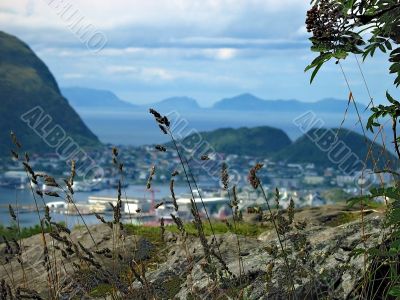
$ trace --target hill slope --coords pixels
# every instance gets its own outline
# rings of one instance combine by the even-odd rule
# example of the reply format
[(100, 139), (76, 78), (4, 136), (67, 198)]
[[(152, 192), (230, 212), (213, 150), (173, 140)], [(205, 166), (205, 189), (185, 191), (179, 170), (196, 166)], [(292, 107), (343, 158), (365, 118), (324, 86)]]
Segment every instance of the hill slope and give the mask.
[(61, 89), (62, 93), (68, 100), (71, 106), (77, 109), (130, 109), (135, 108), (135, 105), (122, 100), (116, 96), (113, 92), (106, 90), (93, 89), (89, 88), (77, 87), (67, 87)]
[[(0, 120), (0, 138), (1, 142), (0, 151), (0, 156), (8, 155), (10, 152), (10, 139), (9, 134), (11, 130), (15, 131), (25, 150), (36, 152), (47, 152), (55, 149), (50, 149), (38, 135), (25, 123), (21, 119), (21, 115), (38, 106), (44, 111), (42, 117), (48, 115), (53, 119), (49, 127), (43, 126), (43, 130), (51, 128), (56, 124), (60, 125), (70, 137), (82, 147), (95, 145), (99, 143), (97, 138), (86, 126), (61, 94), (55, 79), (46, 66), (35, 54), (28, 46), (17, 38), (0, 31), (0, 114), (2, 117)], [(42, 137), (47, 133), (42, 130)]]
[[(345, 153), (352, 153), (350, 159), (346, 162), (346, 166), (356, 163), (357, 159), (364, 162), (367, 156), (367, 153), (372, 141), (368, 139), (367, 143), (362, 135), (347, 129), (341, 128), (337, 136), (337, 141), (334, 143), (328, 143), (324, 144), (323, 141), (329, 140), (328, 137), (334, 137), (338, 129), (312, 129), (295, 141), (290, 145), (273, 156), (274, 160), (295, 163), (313, 163), (320, 167), (338, 166), (338, 163), (335, 163), (335, 159), (344, 158)], [(389, 158), (392, 162), (396, 162), (395, 156), (389, 152), (384, 150), (382, 146), (374, 142), (372, 148), (373, 157), (376, 159), (381, 158), (377, 165), (382, 167), (382, 163), (386, 162)], [(322, 137), (319, 142), (313, 142), (312, 136)], [(331, 155), (332, 159), (329, 158), (329, 150), (325, 151), (320, 149), (333, 149)], [(371, 167), (373, 162), (369, 158), (366, 166)], [(342, 143), (336, 147), (332, 146), (337, 144), (337, 143)], [(350, 150), (344, 150), (346, 146)], [(339, 149), (344, 151), (340, 154)], [(336, 152), (337, 157), (333, 156)]]
[[(230, 154), (234, 154), (254, 156), (268, 156), (290, 145), (291, 141), (285, 132), (279, 129), (266, 126), (250, 128), (244, 127), (237, 129), (227, 128), (201, 133), (202, 138), (212, 146), (218, 152)], [(182, 141), (183, 144), (190, 145), (192, 139), (198, 141), (197, 135), (190, 135)]]

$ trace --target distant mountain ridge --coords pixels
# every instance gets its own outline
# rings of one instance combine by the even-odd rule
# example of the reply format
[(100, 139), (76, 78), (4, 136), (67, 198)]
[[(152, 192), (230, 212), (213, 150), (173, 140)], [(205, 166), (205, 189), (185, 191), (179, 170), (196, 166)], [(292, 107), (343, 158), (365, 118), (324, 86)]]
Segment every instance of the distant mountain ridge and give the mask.
[(81, 147), (89, 147), (100, 144), (98, 139), (83, 122), (79, 116), (72, 108), (61, 94), (55, 79), (47, 67), (26, 44), (16, 37), (0, 31), (0, 113), (2, 117), (0, 121), (0, 137), (1, 143), (0, 156), (9, 155), (12, 146), (10, 142), (10, 131), (14, 131), (23, 146), (23, 150), (38, 153), (54, 151), (43, 139), (45, 134), (51, 134), (44, 130), (49, 126), (42, 126), (42, 138), (31, 129), (27, 123), (22, 121), (22, 117), (27, 111), (36, 112), (43, 112), (42, 116), (36, 113), (36, 117), (47, 116), (53, 120), (54, 125), (59, 124), (64, 132), (76, 142)]
[(135, 105), (120, 99), (112, 92), (107, 90), (95, 89), (79, 87), (66, 87), (61, 90), (63, 95), (67, 98), (70, 104), (71, 105), (76, 108), (85, 108), (89, 109), (98, 108), (111, 108), (118, 109), (122, 108), (125, 109), (134, 108)]
[[(144, 105), (135, 104), (121, 99), (110, 91), (78, 87), (61, 88), (63, 93), (69, 100), (71, 105), (77, 109), (105, 108), (114, 109), (119, 109), (146, 110), (151, 107), (165, 112), (174, 110), (185, 112), (202, 112), (206, 113), (210, 111), (266, 111), (289, 112), (295, 112), (302, 113), (306, 111), (337, 113), (344, 113), (349, 101), (330, 98), (323, 99), (316, 102), (303, 102), (295, 99), (283, 100), (266, 100), (255, 96), (249, 93), (246, 93), (229, 98), (225, 98), (216, 102), (212, 107), (207, 108), (201, 107), (196, 99), (190, 97), (182, 96), (172, 97)], [(360, 111), (366, 108), (363, 104), (358, 104)], [(352, 105), (349, 110), (352, 111)]]
[[(349, 101), (330, 98), (323, 99), (316, 102), (304, 102), (292, 99), (286, 100), (265, 100), (248, 93), (246, 93), (230, 98), (225, 98), (215, 103), (212, 108), (217, 110), (244, 111), (257, 111), (264, 110), (284, 112), (292, 112), (297, 111), (302, 112), (310, 110), (317, 112), (344, 112)], [(359, 109), (361, 110), (365, 109), (365, 105), (359, 104)]]

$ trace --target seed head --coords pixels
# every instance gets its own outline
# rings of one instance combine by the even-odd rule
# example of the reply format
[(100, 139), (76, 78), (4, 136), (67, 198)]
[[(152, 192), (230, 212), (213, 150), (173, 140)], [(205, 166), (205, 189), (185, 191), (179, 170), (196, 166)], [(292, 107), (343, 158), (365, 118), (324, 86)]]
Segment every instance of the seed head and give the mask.
[(165, 147), (161, 145), (156, 145), (155, 148), (156, 149), (161, 152), (166, 152), (166, 147)]
[(254, 167), (250, 169), (248, 176), (248, 180), (251, 185), (254, 189), (257, 189), (260, 183), (260, 181), (258, 177), (257, 178), (257, 173), (263, 166), (263, 164), (257, 163)]
[(221, 181), (224, 190), (227, 190), (229, 182), (229, 177), (227, 164), (224, 162), (223, 164), (222, 162), (221, 175)]

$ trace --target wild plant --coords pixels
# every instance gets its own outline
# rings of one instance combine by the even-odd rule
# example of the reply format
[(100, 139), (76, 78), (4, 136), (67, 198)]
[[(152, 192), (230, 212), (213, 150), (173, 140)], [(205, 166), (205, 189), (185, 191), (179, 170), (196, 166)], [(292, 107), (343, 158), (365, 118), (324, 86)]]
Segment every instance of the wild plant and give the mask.
[[(400, 83), (400, 50), (398, 46), (399, 38), (398, 29), (400, 8), (398, 1), (377, 1), (373, 2), (358, 1), (344, 1), (317, 0), (312, 2), (313, 6), (307, 13), (306, 27), (311, 34), (312, 49), (320, 53), (305, 70), (314, 69), (311, 78), (312, 82), (320, 69), (327, 61), (334, 59), (339, 66), (349, 91), (349, 104), (354, 104), (364, 134), (364, 129), (348, 78), (341, 62), (350, 54), (354, 56), (370, 101), (368, 106), (372, 111), (365, 128), (373, 133), (375, 128), (379, 128), (377, 135), (381, 135), (385, 147), (385, 141), (382, 124), (391, 123), (392, 139), (395, 153), (400, 160), (398, 129), (400, 102), (396, 100), (386, 91), (386, 95), (389, 105), (381, 104), (376, 106), (360, 64), (356, 55), (361, 54), (364, 60), (373, 56), (377, 50), (387, 54), (390, 65), (389, 72), (395, 75), (394, 86), (398, 87)], [(379, 297), (383, 299), (400, 296), (400, 285), (398, 273), (399, 265), (399, 228), (400, 220), (398, 208), (400, 199), (399, 194), (399, 176), (397, 172), (398, 162), (385, 161), (380, 170), (369, 150), (368, 156), (373, 161), (374, 173), (389, 173), (393, 175), (393, 183), (387, 186), (382, 181), (380, 187), (374, 186), (368, 191), (362, 190), (360, 196), (349, 199), (349, 205), (356, 205), (360, 207), (362, 220), (361, 233), (364, 246), (354, 250), (354, 258), (363, 254), (364, 262), (364, 275), (355, 294), (362, 298), (374, 299)], [(369, 205), (374, 205), (379, 198), (383, 198), (385, 202), (385, 219), (383, 223), (380, 239), (376, 241), (377, 246), (367, 246), (367, 241), (369, 237), (364, 234), (364, 206)], [(371, 34), (362, 34), (367, 28)]]

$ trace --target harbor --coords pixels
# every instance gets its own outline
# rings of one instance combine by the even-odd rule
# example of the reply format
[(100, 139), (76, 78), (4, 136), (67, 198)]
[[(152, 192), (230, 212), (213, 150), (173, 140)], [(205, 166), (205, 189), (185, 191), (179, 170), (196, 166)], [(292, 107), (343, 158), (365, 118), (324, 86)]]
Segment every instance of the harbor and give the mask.
[[(35, 198), (38, 205), (42, 218), (44, 214), (44, 203), (54, 207), (49, 207), (52, 212), (52, 217), (54, 221), (58, 221), (66, 223), (70, 227), (82, 225), (82, 217), (87, 224), (97, 224), (98, 222), (94, 214), (95, 212), (104, 215), (106, 220), (111, 220), (112, 216), (111, 206), (103, 200), (103, 206), (97, 206), (88, 200), (98, 197), (105, 198), (105, 200), (113, 199), (117, 200), (117, 190), (113, 188), (87, 192), (83, 191), (78, 191), (74, 193), (74, 202), (78, 208), (81, 215), (79, 215), (73, 205), (66, 206), (66, 200), (61, 197), (57, 198), (46, 196), (42, 199), (36, 194), (32, 194), (31, 190), (26, 188), (15, 190), (8, 187), (0, 187), (0, 203), (7, 203), (0, 206), (0, 224), (6, 225), (11, 223), (11, 219), (9, 213), (8, 204), (11, 204), (18, 214), (20, 225), (24, 227), (34, 226), (39, 224), (39, 220), (36, 209)], [(122, 199), (126, 198), (125, 195), (130, 195), (128, 198), (136, 199), (141, 201), (146, 198), (151, 199), (151, 195), (146, 190), (143, 185), (132, 184), (123, 189), (123, 195)], [(157, 191), (155, 195), (157, 202), (170, 195), (169, 185), (163, 184), (157, 185)], [(132, 214), (138, 215), (137, 220), (132, 220), (140, 224), (148, 219), (143, 218), (146, 212), (137, 213), (133, 211)], [(179, 194), (188, 192), (186, 187), (177, 185), (175, 189)], [(129, 211), (134, 208), (130, 205), (128, 213), (123, 213), (124, 222), (129, 222)]]

